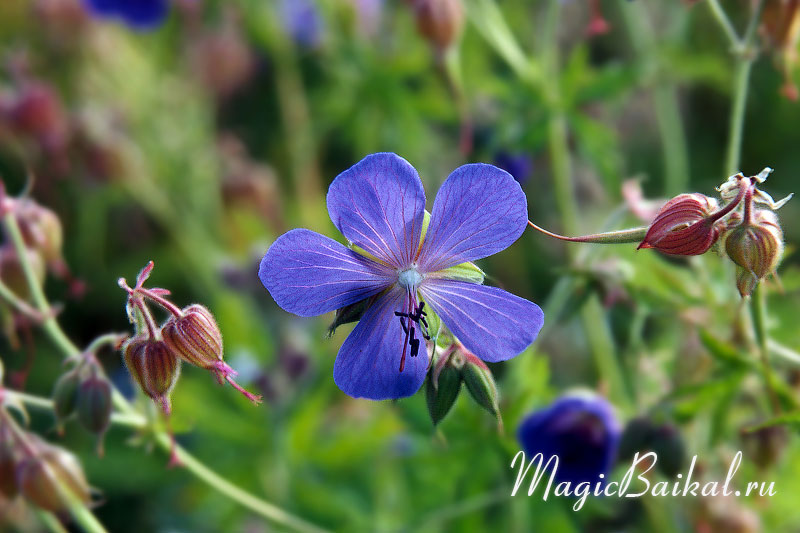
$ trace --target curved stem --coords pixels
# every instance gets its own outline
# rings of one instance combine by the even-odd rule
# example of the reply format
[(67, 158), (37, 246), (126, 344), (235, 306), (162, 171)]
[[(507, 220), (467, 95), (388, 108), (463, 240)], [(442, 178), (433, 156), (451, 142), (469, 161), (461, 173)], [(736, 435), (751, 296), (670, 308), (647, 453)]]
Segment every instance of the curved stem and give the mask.
[(635, 243), (641, 241), (645, 236), (647, 231), (647, 227), (642, 227), (587, 235), (576, 237), (568, 237), (551, 232), (537, 225), (528, 220), (528, 225), (534, 229), (544, 234), (557, 239), (569, 242), (591, 243), (598, 244), (612, 244)]
[[(217, 491), (265, 518), (283, 526), (302, 532), (319, 532), (323, 530), (235, 486), (208, 468), (183, 448), (176, 444), (175, 451), (185, 468)], [(51, 312), (51, 307), (38, 281), (25, 252), (25, 245), (15, 218), (12, 213), (6, 213), (3, 217), (3, 223), (20, 258), (20, 263), (37, 309), (45, 319), (42, 323), (42, 328), (65, 357), (74, 357), (80, 355), (81, 351), (66, 335)], [(114, 387), (112, 397), (113, 405), (118, 412), (129, 417), (141, 416), (127, 400)], [(171, 448), (170, 436), (162, 431), (155, 432), (157, 443), (168, 453)], [(92, 515), (89, 510), (82, 506), (84, 514)], [(75, 509), (76, 514), (81, 510)]]

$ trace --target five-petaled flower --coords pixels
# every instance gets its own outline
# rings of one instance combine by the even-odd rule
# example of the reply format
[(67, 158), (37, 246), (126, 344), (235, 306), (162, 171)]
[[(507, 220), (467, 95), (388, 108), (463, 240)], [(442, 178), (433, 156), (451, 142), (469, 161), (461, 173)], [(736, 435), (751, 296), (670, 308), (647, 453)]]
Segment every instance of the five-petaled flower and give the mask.
[(351, 243), (350, 248), (308, 229), (293, 229), (275, 240), (260, 263), (259, 278), (281, 308), (301, 316), (316, 316), (362, 301), (369, 303), (359, 323), (344, 342), (335, 361), (334, 379), (340, 389), (351, 396), (378, 399), (400, 398), (412, 395), (422, 386), (430, 362), (423, 339), (428, 337), (426, 314), (432, 311), (468, 349), (485, 361), (496, 362), (515, 357), (534, 341), (543, 323), (543, 314), (538, 305), (497, 288), (480, 285), (480, 281), (463, 274), (463, 263), (483, 258), (507, 248), (522, 235), (527, 223), (527, 200), (520, 186), (507, 172), (487, 164), (462, 165), (449, 176), (437, 194), (429, 220), (425, 211), (425, 192), (416, 170), (406, 161), (393, 153), (371, 154), (332, 181), (327, 197), (328, 212), (334, 224)]

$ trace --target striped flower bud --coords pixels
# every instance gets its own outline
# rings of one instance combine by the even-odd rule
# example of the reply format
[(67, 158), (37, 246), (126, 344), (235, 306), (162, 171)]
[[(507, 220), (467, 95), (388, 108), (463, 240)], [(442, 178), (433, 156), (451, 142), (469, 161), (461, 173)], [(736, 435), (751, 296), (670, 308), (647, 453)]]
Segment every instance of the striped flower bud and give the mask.
[(199, 304), (193, 304), (183, 309), (180, 316), (171, 316), (161, 329), (161, 333), (164, 341), (175, 354), (188, 363), (209, 370), (215, 370), (223, 358), (223, 352), (222, 335), (214, 317), (207, 308)]
[(144, 392), (157, 403), (161, 406), (162, 410), (167, 414), (171, 412), (170, 394), (180, 374), (180, 360), (164, 341), (138, 337), (134, 337), (127, 342), (123, 348), (123, 355), (125, 363), (132, 377)]
[(102, 436), (109, 427), (112, 409), (111, 396), (111, 386), (106, 379), (96, 376), (92, 376), (81, 383), (77, 396), (77, 414), (79, 423), (90, 432), (98, 435), (98, 454), (102, 456), (103, 452)]
[(726, 239), (725, 248), (728, 255), (734, 263), (740, 267), (747, 273), (752, 273), (759, 281), (775, 270), (783, 253), (783, 233), (775, 213), (769, 210), (755, 210), (751, 222), (744, 222), (731, 230)]
[(639, 244), (638, 248), (653, 248), (670, 255), (700, 255), (709, 250), (719, 238), (722, 227), (716, 223), (721, 217), (717, 210), (718, 204), (716, 199), (697, 193), (679, 195), (671, 199), (661, 208), (656, 217), (650, 225), (643, 241)]
[(86, 504), (90, 501), (90, 493), (89, 486), (80, 463), (74, 455), (64, 449), (41, 442), (36, 444), (39, 453), (21, 461), (16, 472), (16, 478), (22, 493), (29, 501), (42, 509), (53, 512), (60, 512), (66, 510), (68, 506), (68, 502), (65, 497), (65, 491), (70, 491), (75, 498)]
[(221, 332), (212, 313), (205, 307), (199, 304), (193, 304), (182, 309), (179, 316), (171, 316), (161, 329), (161, 334), (164, 341), (169, 350), (188, 363), (210, 371), (214, 374), (218, 382), (222, 384), (226, 381), (253, 402), (258, 404), (262, 398), (245, 390), (234, 381), (235, 371), (223, 361), (223, 348)]

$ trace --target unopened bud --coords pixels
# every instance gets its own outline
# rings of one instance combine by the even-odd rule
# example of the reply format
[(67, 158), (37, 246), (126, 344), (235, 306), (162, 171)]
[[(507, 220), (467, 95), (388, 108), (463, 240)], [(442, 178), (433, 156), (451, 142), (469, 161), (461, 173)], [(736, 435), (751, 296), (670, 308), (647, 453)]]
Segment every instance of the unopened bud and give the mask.
[(469, 352), (464, 352), (465, 362), (461, 370), (461, 374), (468, 391), (476, 402), (499, 419), (500, 418), (499, 405), (499, 397), (497, 387), (491, 371), (486, 364), (473, 354)]
[(47, 264), (52, 264), (62, 260), (63, 230), (60, 220), (55, 212), (29, 199), (25, 198), (14, 201), (14, 213), (24, 240), (28, 247), (39, 251)]
[(180, 360), (164, 341), (138, 337), (134, 337), (123, 346), (123, 355), (125, 363), (132, 377), (144, 392), (157, 403), (161, 406), (162, 410), (167, 414), (171, 412), (170, 397), (171, 391), (178, 379), (180, 372)]
[(37, 455), (22, 460), (17, 469), (16, 476), (21, 492), (29, 501), (42, 509), (53, 512), (64, 511), (68, 506), (66, 491), (69, 491), (74, 498), (86, 504), (90, 501), (90, 493), (89, 486), (80, 463), (74, 455), (64, 449), (43, 443), (37, 445), (40, 451)]
[[(0, 278), (5, 285), (9, 288), (20, 298), (25, 299), (29, 299), (30, 295), (30, 291), (27, 279), (18, 255), (15, 249), (9, 245), (5, 245), (0, 248)], [(36, 250), (30, 249), (25, 249), (25, 257), (33, 272), (36, 279), (40, 284), (44, 282), (45, 276), (45, 264), (42, 257)]]
[(172, 316), (162, 328), (161, 333), (165, 343), (170, 350), (186, 362), (210, 371), (214, 374), (218, 382), (222, 384), (226, 381), (254, 403), (260, 403), (261, 397), (245, 390), (234, 381), (235, 371), (223, 361), (223, 354), (222, 335), (214, 317), (207, 308), (199, 304), (193, 304), (181, 310), (181, 316)]
[(460, 0), (410, 0), (419, 33), (423, 36), (440, 52), (449, 48), (459, 36), (464, 24), (464, 11)]
[(775, 270), (783, 253), (783, 234), (776, 215), (772, 210), (757, 210), (753, 213), (752, 222), (744, 222), (730, 231), (726, 240), (726, 251), (731, 260), (748, 273), (752, 273), (759, 281)]
[(57, 421), (61, 422), (70, 416), (76, 411), (78, 398), (78, 390), (80, 383), (79, 373), (75, 370), (71, 370), (60, 377), (56, 382), (53, 389), (52, 396), (54, 407), (54, 411)]
[(637, 248), (653, 248), (670, 255), (700, 255), (709, 250), (719, 238), (721, 227), (715, 222), (719, 219), (713, 216), (718, 206), (716, 199), (697, 193), (679, 195), (667, 202), (659, 211), (656, 217), (650, 225), (644, 239)]
[(214, 317), (206, 307), (195, 303), (183, 309), (180, 317), (173, 316), (166, 322), (161, 331), (164, 341), (171, 350), (187, 363), (206, 369), (214, 369), (223, 359), (223, 350), (221, 333)]
[(106, 379), (96, 376), (91, 376), (81, 384), (78, 393), (78, 403), (77, 408), (78, 420), (84, 428), (98, 436), (98, 454), (103, 455), (102, 436), (109, 427), (112, 409), (111, 396), (111, 386)]
[(460, 392), (462, 380), (460, 368), (455, 365), (459, 362), (458, 354), (450, 354), (446, 353), (439, 356), (435, 361), (426, 383), (426, 400), (430, 417), (434, 425), (438, 424), (448, 413), (455, 402)]

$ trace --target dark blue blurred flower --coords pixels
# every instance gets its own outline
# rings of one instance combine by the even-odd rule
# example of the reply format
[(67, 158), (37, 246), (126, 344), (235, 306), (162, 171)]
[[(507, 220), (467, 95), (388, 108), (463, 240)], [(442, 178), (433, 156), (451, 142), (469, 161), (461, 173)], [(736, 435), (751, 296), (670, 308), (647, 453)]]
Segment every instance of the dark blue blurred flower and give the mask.
[(168, 0), (83, 0), (91, 14), (100, 18), (116, 18), (135, 29), (149, 29), (159, 26), (165, 19), (169, 10)]
[(519, 183), (524, 184), (531, 175), (533, 168), (533, 161), (531, 157), (524, 153), (513, 153), (501, 151), (495, 155), (495, 165), (506, 171), (514, 177)]
[(560, 398), (548, 407), (533, 413), (524, 419), (518, 430), (518, 437), (527, 458), (531, 459), (536, 454), (542, 452), (545, 462), (553, 455), (558, 456), (558, 467), (555, 479), (557, 483), (568, 482), (574, 485), (581, 482), (597, 482), (600, 474), (608, 474), (616, 455), (621, 429), (610, 404), (599, 396), (587, 394), (585, 395), (567, 395)]
[(321, 38), (323, 23), (321, 16), (317, 7), (312, 0), (281, 0), (280, 10), (283, 24), (286, 32), (298, 45), (308, 48), (313, 48), (319, 45)]

